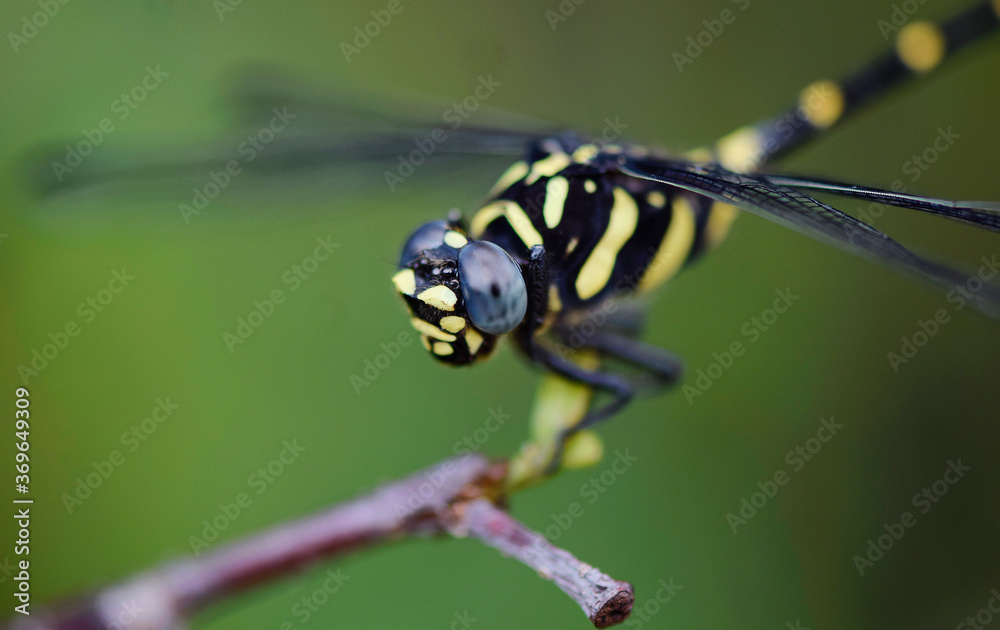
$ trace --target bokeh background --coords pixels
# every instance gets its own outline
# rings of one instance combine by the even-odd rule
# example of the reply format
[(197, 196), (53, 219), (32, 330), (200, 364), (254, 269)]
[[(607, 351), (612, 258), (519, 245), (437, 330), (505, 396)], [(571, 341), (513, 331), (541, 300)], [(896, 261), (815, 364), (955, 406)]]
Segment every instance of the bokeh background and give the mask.
[[(505, 345), (494, 360), (470, 370), (448, 370), (413, 343), (358, 394), (350, 381), (408, 326), (388, 279), (401, 241), (412, 227), (453, 207), (471, 211), (503, 167), (500, 161), (444, 174), (427, 165), (391, 194), (379, 175), (341, 186), (322, 177), (237, 182), (188, 225), (176, 208), (191, 195), (188, 183), (130, 196), (93, 191), (38, 199), (25, 170), (39, 146), (80, 141), (156, 63), (170, 75), (108, 135), (92, 157), (96, 161), (134, 148), (235, 146), (241, 135), (224, 98), (233, 68), (262, 66), (324, 90), (433, 94), (450, 103), (469, 96), (481, 75), (501, 82), (488, 105), (599, 132), (606, 117), (620, 117), (629, 138), (684, 150), (786, 107), (808, 81), (849, 71), (886, 45), (877, 25), (894, 11), (891, 2), (750, 2), (744, 12), (728, 0), (701, 2), (583, 2), (553, 30), (546, 16), (559, 2), (410, 2), (349, 64), (340, 49), (386, 2), (241, 3), (219, 16), (219, 3), (151, 1), (68, 4), (16, 52), (0, 50), (0, 230), (2, 374), (9, 410), (22, 366), (71, 320), (82, 330), (29, 384), (32, 402), (33, 602), (42, 605), (190, 552), (190, 539), (241, 491), (253, 500), (216, 540), (227, 541), (320, 508), (453, 454), (455, 444), (482, 427), (492, 408), (512, 416), (481, 448), (492, 456), (511, 454), (522, 441), (538, 375)], [(756, 218), (744, 216), (725, 246), (650, 300), (648, 340), (682, 354), (692, 380), (734, 341), (750, 341), (740, 330), (787, 288), (801, 297), (692, 405), (681, 392), (639, 400), (605, 428), (607, 461), (516, 496), (511, 509), (525, 523), (544, 531), (576, 501), (585, 513), (556, 534), (558, 544), (637, 588), (637, 627), (954, 627), (986, 606), (998, 585), (998, 324), (899, 277)], [(223, 604), (195, 619), (195, 628), (359, 627), (452, 628), (466, 612), (477, 628), (586, 627), (576, 605), (524, 567), (470, 541), (411, 541), (347, 557)], [(953, 199), (1000, 199), (996, 167), (999, 45), (990, 41), (783, 162), (785, 169), (885, 186), (902, 177), (907, 160), (931, 146), (941, 127), (961, 135), (910, 189)], [(997, 238), (954, 223), (889, 211), (875, 224), (910, 244), (971, 265), (1000, 249)], [(288, 297), (250, 338), (230, 352), (222, 337), (275, 288)], [(671, 58), (726, 8), (736, 8), (737, 19), (681, 73)], [(941, 307), (951, 320), (896, 374), (886, 358)], [(853, 559), (908, 510), (917, 523), (861, 577)], [(780, 469), (791, 479), (735, 534), (725, 519)], [(328, 235), (340, 248), (293, 292), (281, 277)], [(62, 498), (117, 449), (125, 461), (71, 513)], [(924, 514), (911, 502), (958, 458), (972, 469)], [(326, 569), (339, 569), (350, 579), (304, 623), (293, 606), (321, 586)], [(91, 321), (76, 309), (123, 268), (136, 279)], [(799, 472), (784, 457), (815, 435), (822, 417), (845, 425)], [(180, 407), (133, 451), (121, 439), (166, 397)], [(591, 504), (580, 488), (607, 469), (617, 449), (639, 458)], [(258, 494), (251, 476), (294, 439), (306, 449)], [(38, 3), (8, 0), (0, 11), (3, 32), (18, 32)], [(920, 7), (919, 18), (944, 18), (968, 3), (938, 0)], [(661, 580), (682, 586), (666, 604), (654, 599)], [(13, 533), (5, 522), (2, 556), (11, 556)]]

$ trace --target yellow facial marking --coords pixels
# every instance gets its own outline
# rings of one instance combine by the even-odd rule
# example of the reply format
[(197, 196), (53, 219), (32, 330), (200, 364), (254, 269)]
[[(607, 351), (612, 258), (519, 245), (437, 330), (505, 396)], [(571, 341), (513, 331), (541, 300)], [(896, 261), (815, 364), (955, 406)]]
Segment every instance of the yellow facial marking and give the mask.
[(747, 172), (755, 170), (764, 154), (764, 140), (760, 132), (755, 127), (743, 127), (722, 138), (718, 143), (717, 148), (720, 163), (728, 169), (737, 172)]
[(928, 72), (937, 66), (944, 57), (946, 45), (944, 36), (938, 27), (930, 22), (922, 21), (906, 25), (899, 33), (896, 43), (896, 51), (902, 62), (913, 72), (922, 73)]
[(689, 255), (695, 237), (696, 225), (694, 211), (687, 199), (682, 196), (677, 196), (672, 203), (672, 213), (671, 222), (661, 243), (651, 262), (644, 273), (638, 288), (640, 292), (646, 292), (662, 283), (677, 273)]
[(399, 292), (406, 295), (411, 295), (415, 292), (416, 284), (414, 271), (410, 269), (405, 269), (396, 273), (391, 279)]
[(729, 233), (732, 223), (738, 215), (738, 209), (731, 205), (715, 201), (711, 207), (709, 216), (705, 228), (705, 241), (707, 249), (712, 249), (722, 242)]
[(449, 230), (445, 233), (444, 240), (445, 244), (456, 249), (459, 249), (465, 245), (468, 241), (465, 236), (464, 236), (458, 232)]
[(802, 116), (815, 127), (819, 129), (825, 129), (833, 125), (843, 114), (845, 103), (844, 95), (839, 85), (832, 81), (823, 80), (812, 83), (799, 94), (799, 111)]
[(551, 154), (547, 157), (532, 164), (530, 169), (530, 173), (525, 180), (526, 184), (531, 184), (538, 180), (541, 176), (552, 176), (559, 172), (571, 164), (571, 157), (562, 152), (556, 152)]
[(572, 156), (574, 162), (581, 163), (586, 163), (599, 153), (598, 148), (593, 144), (585, 144), (576, 149)]
[(610, 278), (620, 249), (633, 234), (637, 225), (639, 210), (631, 195), (621, 188), (614, 188), (614, 204), (611, 209), (609, 223), (607, 228), (581, 268), (575, 284), (580, 299), (587, 299), (597, 294), (606, 284)]
[(592, 180), (589, 179), (584, 182), (584, 187), (587, 193), (594, 193), (597, 189), (596, 183)]
[(569, 184), (567, 179), (563, 177), (553, 177), (547, 182), (546, 189), (546, 195), (543, 208), (543, 216), (546, 226), (551, 229), (556, 227), (561, 220), (569, 189)]
[(491, 222), (500, 216), (504, 216), (521, 239), (529, 248), (535, 245), (542, 244), (542, 238), (533, 225), (529, 217), (517, 203), (507, 200), (499, 200), (485, 206), (478, 211), (471, 221), (470, 230), (474, 238), (479, 238)]
[(439, 323), (440, 327), (445, 330), (452, 333), (459, 333), (465, 326), (466, 322), (464, 318), (457, 316), (446, 316), (441, 319)]
[(450, 355), (454, 353), (454, 349), (449, 343), (441, 342), (435, 342), (433, 345), (433, 354), (440, 356), (446, 356)]
[(411, 325), (419, 332), (431, 338), (443, 341), (454, 341), (457, 339), (454, 335), (447, 333), (431, 324), (418, 318), (411, 318)]
[(457, 297), (451, 289), (443, 285), (437, 285), (421, 292), (417, 298), (427, 304), (444, 311), (453, 311), (457, 301)]
[(470, 328), (465, 334), (465, 338), (471, 355), (475, 355), (482, 345), (484, 338), (476, 331)]
[(569, 242), (566, 247), (566, 254), (568, 255), (572, 253), (575, 249), (579, 243), (579, 237), (573, 237)]
[(528, 174), (529, 170), (527, 163), (523, 161), (519, 161), (509, 167), (501, 176), (488, 194), (488, 198), (491, 198), (507, 189), (513, 184)]
[(432, 348), (430, 339), (426, 336), (421, 334), (420, 338), (422, 343), (427, 350), (428, 351), (432, 351)]
[(658, 191), (653, 191), (647, 194), (647, 200), (650, 205), (656, 208), (663, 208), (666, 203), (666, 197), (662, 192)]

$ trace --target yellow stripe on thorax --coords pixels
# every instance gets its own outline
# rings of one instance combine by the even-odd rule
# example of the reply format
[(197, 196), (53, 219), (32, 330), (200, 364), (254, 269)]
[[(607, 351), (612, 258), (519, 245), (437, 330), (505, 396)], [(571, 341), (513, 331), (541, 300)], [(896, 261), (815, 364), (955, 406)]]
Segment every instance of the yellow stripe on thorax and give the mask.
[(582, 299), (588, 299), (601, 291), (610, 279), (620, 249), (633, 234), (637, 225), (639, 212), (638, 207), (632, 196), (620, 187), (613, 190), (614, 200), (607, 229), (589, 255), (577, 276), (575, 284), (578, 296)]
[(529, 248), (542, 243), (542, 237), (535, 228), (527, 214), (517, 203), (509, 200), (499, 200), (483, 206), (474, 216), (470, 224), (470, 233), (474, 239), (480, 239), (489, 224), (499, 217), (505, 217), (518, 236), (525, 244)]
[(644, 273), (638, 287), (639, 292), (646, 292), (661, 284), (676, 274), (680, 269), (690, 253), (695, 240), (696, 223), (694, 210), (686, 198), (682, 196), (678, 196), (673, 199), (671, 222), (651, 262)]

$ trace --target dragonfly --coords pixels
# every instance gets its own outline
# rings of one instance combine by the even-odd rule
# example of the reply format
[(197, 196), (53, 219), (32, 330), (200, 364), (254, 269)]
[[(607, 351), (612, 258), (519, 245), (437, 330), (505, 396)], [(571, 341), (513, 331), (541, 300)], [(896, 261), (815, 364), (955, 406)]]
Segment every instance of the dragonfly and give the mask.
[[(545, 471), (549, 474), (559, 470), (568, 439), (620, 413), (643, 387), (665, 388), (682, 381), (682, 360), (669, 351), (641, 342), (642, 321), (627, 307), (584, 338), (574, 333), (578, 324), (609, 303), (627, 304), (663, 285), (721, 245), (740, 211), (752, 213), (946, 292), (968, 280), (961, 271), (916, 254), (874, 227), (812, 196), (823, 195), (873, 202), (940, 216), (991, 231), (1000, 231), (1000, 204), (987, 201), (954, 201), (799, 175), (770, 173), (768, 165), (819, 137), (903, 83), (933, 71), (952, 56), (1000, 30), (1000, 2), (980, 1), (945, 22), (913, 21), (899, 30), (894, 47), (840, 80), (819, 80), (802, 90), (796, 103), (779, 115), (738, 129), (710, 146), (679, 155), (627, 140), (617, 143), (514, 117), (509, 124), (483, 125), (463, 124), (433, 149), (438, 163), (458, 167), (478, 157), (516, 156), (467, 221), (458, 211), (416, 227), (405, 240), (391, 279), (427, 351), (437, 361), (450, 366), (472, 365), (489, 357), (507, 334), (528, 360), (545, 371), (609, 396), (559, 431)], [(280, 173), (324, 165), (356, 165), (396, 158), (413, 150), (415, 138), (426, 138), (433, 128), (418, 114), (405, 115), (376, 106), (292, 98), (286, 93), (279, 98), (304, 110), (317, 110), (351, 133), (318, 131), (305, 138), (276, 137), (254, 168)], [(225, 161), (225, 155), (195, 152), (149, 160), (89, 160), (66, 178), (34, 173), (34, 183), (44, 195), (142, 178), (176, 178), (178, 170), (199, 175)], [(989, 317), (1000, 317), (1000, 287), (987, 283), (968, 303)], [(262, 81), (249, 84), (240, 99), (251, 110), (269, 111), (274, 89)], [(575, 359), (577, 350), (599, 356), (596, 366)], [(609, 367), (624, 363), (631, 372)]]

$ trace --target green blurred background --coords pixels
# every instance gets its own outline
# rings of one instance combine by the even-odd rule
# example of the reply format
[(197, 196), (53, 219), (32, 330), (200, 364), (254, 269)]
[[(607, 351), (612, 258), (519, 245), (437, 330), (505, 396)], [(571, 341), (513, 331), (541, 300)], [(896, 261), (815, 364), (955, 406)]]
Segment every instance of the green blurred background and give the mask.
[[(454, 444), (482, 427), (492, 408), (513, 417), (482, 446), (489, 455), (510, 455), (523, 440), (537, 374), (505, 346), (494, 360), (471, 370), (449, 371), (412, 344), (358, 396), (350, 380), (408, 325), (388, 280), (400, 243), (412, 227), (453, 207), (471, 211), (503, 167), (464, 169), (455, 178), (420, 169), (394, 194), (376, 176), (367, 189), (278, 180), (266, 187), (241, 181), (187, 226), (176, 211), (190, 187), (134, 200), (90, 193), (38, 201), (26, 185), (24, 156), (39, 144), (77, 142), (157, 63), (170, 74), (96, 149), (110, 153), (138, 142), (187, 144), (236, 138), (223, 101), (225, 79), (234, 67), (262, 64), (325, 89), (415, 91), (463, 100), (483, 74), (502, 82), (488, 104), (595, 132), (617, 115), (633, 139), (684, 150), (784, 108), (808, 81), (847, 72), (886, 46), (876, 23), (893, 13), (889, 2), (754, 2), (682, 73), (670, 58), (732, 2), (585, 2), (553, 31), (544, 13), (559, 3), (410, 2), (361, 53), (346, 63), (340, 46), (386, 2), (243, 2), (221, 17), (211, 2), (69, 3), (17, 51), (0, 51), (0, 234), (0, 334), (8, 409), (23, 365), (71, 320), (83, 329), (29, 384), (32, 402), (33, 602), (41, 605), (190, 552), (189, 538), (240, 492), (250, 492), (253, 503), (220, 535), (226, 541), (318, 509), (453, 454)], [(922, 287), (754, 217), (742, 217), (725, 246), (650, 300), (648, 340), (685, 356), (691, 381), (734, 341), (749, 341), (740, 328), (771, 305), (776, 289), (790, 288), (800, 299), (692, 405), (681, 392), (642, 399), (602, 430), (610, 457), (592, 470), (575, 472), (513, 498), (513, 514), (540, 531), (577, 501), (585, 513), (558, 535), (558, 544), (636, 588), (641, 627), (954, 627), (983, 608), (1000, 582), (996, 402), (1000, 327)], [(329, 567), (350, 578), (306, 623), (312, 627), (445, 628), (467, 612), (476, 628), (587, 627), (576, 605), (523, 567), (474, 542), (411, 541), (354, 555), (225, 603), (194, 620), (204, 629), (301, 627), (293, 606), (320, 586)], [(991, 41), (784, 162), (786, 169), (886, 186), (948, 126), (961, 136), (910, 189), (946, 198), (1000, 199), (997, 167), (1000, 46)], [(1000, 249), (997, 237), (952, 223), (889, 212), (876, 224), (908, 243), (969, 264)], [(288, 300), (232, 354), (221, 337), (274, 289), (284, 289)], [(886, 357), (941, 307), (952, 319), (896, 374)], [(852, 559), (908, 510), (917, 524), (861, 577)], [(780, 469), (792, 479), (735, 534), (725, 519)], [(957, 458), (972, 469), (924, 515), (910, 501)], [(125, 461), (70, 514), (62, 497), (116, 449)], [(281, 278), (326, 235), (341, 246), (294, 292)], [(797, 473), (784, 455), (814, 436), (823, 417), (846, 427)], [(122, 268), (136, 279), (90, 322), (76, 309)], [(180, 407), (132, 452), (120, 439), (165, 397)], [(624, 449), (639, 459), (592, 503), (580, 490)], [(294, 439), (306, 449), (258, 495), (250, 477)], [(8, 0), (0, 11), (3, 32), (18, 31), (37, 3)], [(917, 17), (944, 18), (968, 3), (934, 0)], [(667, 604), (654, 600), (661, 579), (683, 587)], [(4, 556), (11, 556), (9, 519), (2, 519)]]

